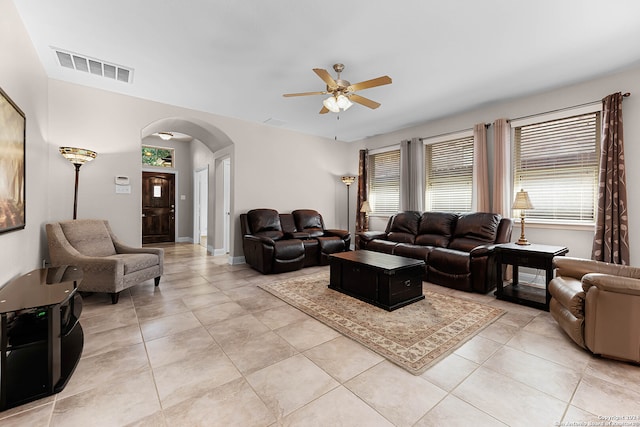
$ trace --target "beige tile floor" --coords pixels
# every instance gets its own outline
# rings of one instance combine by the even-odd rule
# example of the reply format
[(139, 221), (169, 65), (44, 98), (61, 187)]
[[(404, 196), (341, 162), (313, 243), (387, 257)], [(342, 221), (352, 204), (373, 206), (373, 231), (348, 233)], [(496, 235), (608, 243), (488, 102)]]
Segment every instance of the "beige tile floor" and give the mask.
[[(165, 274), (158, 289), (150, 281), (123, 293), (115, 307), (104, 294), (85, 297), (81, 323), (85, 332), (84, 354), (66, 388), (59, 394), (0, 413), (0, 426), (427, 426), (487, 426), (640, 425), (640, 367), (590, 356), (564, 336), (548, 313), (495, 300), (492, 295), (474, 295), (431, 285), (434, 290), (506, 308), (508, 313), (422, 375), (416, 377), (258, 288), (256, 284), (321, 271), (329, 267), (317, 267), (280, 275), (261, 275), (245, 265), (229, 266), (224, 258), (207, 256), (201, 246), (186, 244), (166, 245)], [(626, 417), (625, 424), (616, 424), (599, 417)]]

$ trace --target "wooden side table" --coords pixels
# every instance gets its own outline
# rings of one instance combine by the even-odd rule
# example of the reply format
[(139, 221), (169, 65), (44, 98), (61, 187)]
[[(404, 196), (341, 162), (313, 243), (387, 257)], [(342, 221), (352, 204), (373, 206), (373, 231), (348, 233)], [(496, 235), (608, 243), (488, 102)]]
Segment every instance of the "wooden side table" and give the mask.
[[(513, 302), (548, 311), (550, 298), (548, 286), (554, 275), (552, 260), (556, 256), (563, 256), (570, 251), (566, 247), (535, 244), (527, 245), (520, 245), (513, 243), (496, 245), (497, 275), (497, 287), (495, 294), (498, 299)], [(544, 269), (546, 274), (544, 289), (536, 287), (523, 283), (519, 283), (518, 273), (519, 267), (527, 267)], [(513, 265), (513, 280), (510, 285), (504, 286), (502, 273), (504, 265)]]

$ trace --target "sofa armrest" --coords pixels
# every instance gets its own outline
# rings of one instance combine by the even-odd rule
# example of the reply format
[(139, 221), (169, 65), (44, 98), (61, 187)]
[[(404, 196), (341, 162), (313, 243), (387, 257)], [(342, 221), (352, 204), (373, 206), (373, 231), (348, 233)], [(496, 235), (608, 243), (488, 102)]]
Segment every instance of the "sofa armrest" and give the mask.
[(274, 246), (276, 242), (272, 239), (267, 237), (261, 236), (250, 235), (246, 235), (242, 238), (247, 242), (261, 243), (270, 246)]
[(331, 236), (340, 237), (341, 239), (345, 239), (349, 237), (350, 235), (349, 231), (345, 230), (337, 229), (325, 229), (324, 232), (326, 236)]
[(496, 245), (494, 244), (488, 244), (486, 245), (481, 245), (474, 248), (470, 251), (470, 256), (472, 257), (476, 257), (487, 256), (493, 253)]
[(284, 234), (284, 238), (287, 239), (297, 239), (306, 240), (310, 238), (310, 233), (304, 232), (285, 232)]
[(594, 286), (601, 290), (630, 295), (640, 296), (640, 279), (612, 275), (599, 273), (590, 273), (582, 276), (582, 286), (585, 292), (588, 292), (590, 288)]
[(359, 238), (360, 236), (361, 241), (369, 242), (373, 240), (378, 239), (386, 240), (387, 234), (386, 232), (380, 231), (366, 231), (368, 232), (364, 232), (358, 233)]

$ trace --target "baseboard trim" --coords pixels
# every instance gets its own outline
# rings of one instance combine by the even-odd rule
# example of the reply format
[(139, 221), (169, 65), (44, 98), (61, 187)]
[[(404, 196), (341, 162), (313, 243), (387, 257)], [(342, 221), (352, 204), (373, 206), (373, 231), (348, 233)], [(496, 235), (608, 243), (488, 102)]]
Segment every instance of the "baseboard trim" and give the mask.
[(180, 237), (176, 238), (176, 243), (193, 243), (193, 239), (189, 237)]
[(211, 247), (209, 247), (211, 252), (212, 252), (214, 256), (226, 255), (228, 253), (222, 248), (214, 249)]
[(246, 262), (245, 258), (244, 256), (234, 257), (229, 256), (228, 260), (230, 265), (234, 265), (245, 264)]

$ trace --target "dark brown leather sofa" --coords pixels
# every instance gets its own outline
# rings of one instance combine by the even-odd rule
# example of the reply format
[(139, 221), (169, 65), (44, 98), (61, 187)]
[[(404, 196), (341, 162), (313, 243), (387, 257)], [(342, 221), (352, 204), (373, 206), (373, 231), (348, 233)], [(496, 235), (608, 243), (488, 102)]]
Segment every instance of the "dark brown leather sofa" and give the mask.
[(246, 262), (255, 269), (265, 274), (292, 271), (309, 266), (328, 264), (330, 254), (349, 250), (351, 238), (348, 230), (326, 229), (322, 217), (317, 211), (306, 209), (296, 210), (288, 214), (282, 214), (274, 209), (252, 209), (245, 214), (240, 214), (241, 229), (243, 236), (243, 248)]
[(391, 217), (384, 232), (371, 231), (359, 234), (359, 248), (418, 259), (425, 261), (425, 280), (444, 286), (460, 290), (487, 293), (495, 287), (495, 261), (493, 257), (494, 244), (510, 242), (512, 230), (512, 220), (493, 213), (478, 213), (458, 214), (439, 212), (427, 212), (405, 211)]

